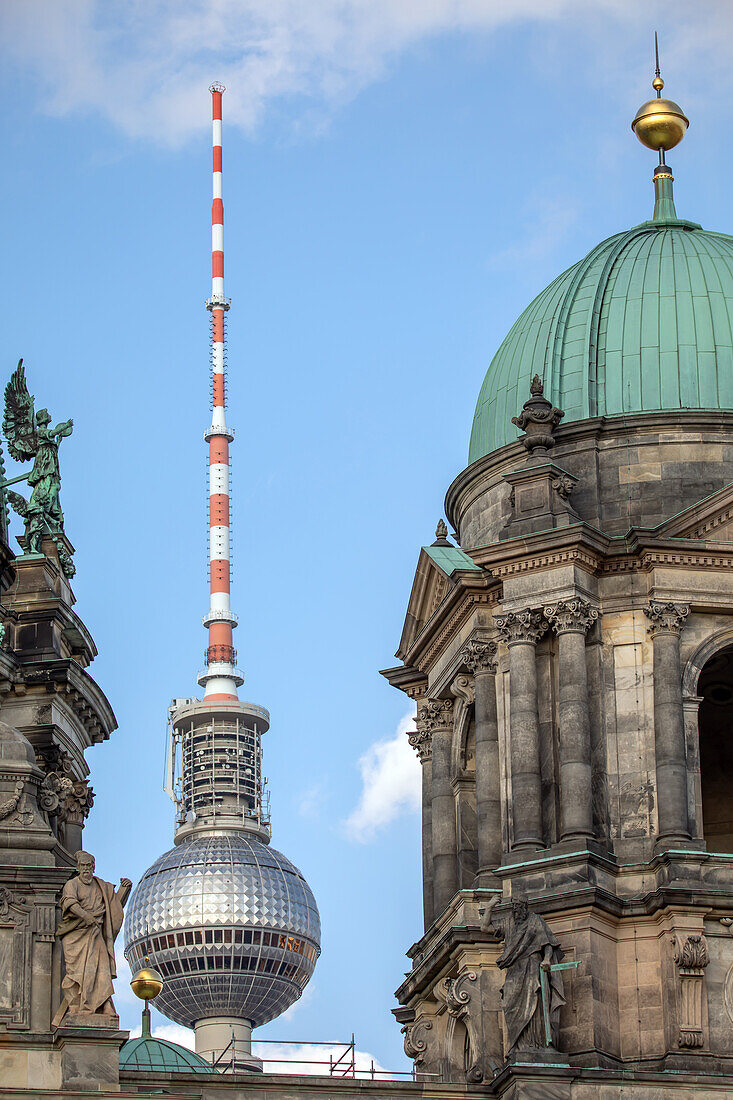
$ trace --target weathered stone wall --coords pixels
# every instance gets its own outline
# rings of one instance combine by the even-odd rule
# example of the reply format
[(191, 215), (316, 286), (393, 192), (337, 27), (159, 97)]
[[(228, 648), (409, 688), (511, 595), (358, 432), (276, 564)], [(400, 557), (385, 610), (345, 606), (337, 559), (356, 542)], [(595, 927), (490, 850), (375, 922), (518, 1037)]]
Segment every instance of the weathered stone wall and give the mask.
[[(588, 420), (555, 429), (556, 442), (551, 453), (553, 463), (579, 479), (571, 497), (572, 507), (581, 519), (610, 535), (623, 535), (633, 526), (653, 528), (683, 509), (733, 481), (733, 412), (704, 412), (683, 410), (670, 413), (652, 413)], [(511, 513), (510, 488), (503, 475), (522, 467), (528, 461), (525, 449), (518, 443), (503, 448), (473, 464), (457, 477), (447, 492), (446, 511), (459, 536), (461, 546), (468, 550), (497, 541)]]

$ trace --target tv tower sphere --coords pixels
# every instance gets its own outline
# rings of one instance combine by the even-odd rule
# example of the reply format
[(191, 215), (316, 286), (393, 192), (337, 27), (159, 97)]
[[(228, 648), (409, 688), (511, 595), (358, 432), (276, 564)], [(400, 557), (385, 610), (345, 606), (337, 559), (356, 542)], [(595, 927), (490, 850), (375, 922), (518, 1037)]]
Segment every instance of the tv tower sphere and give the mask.
[(269, 817), (261, 771), (261, 736), (269, 729), (269, 714), (263, 707), (239, 701), (237, 690), (244, 680), (237, 666), (232, 633), (238, 621), (230, 606), (229, 499), (229, 447), (235, 437), (226, 420), (225, 318), (230, 304), (224, 293), (222, 166), (222, 84), (211, 85), (213, 132), (212, 293), (207, 303), (212, 325), (212, 419), (204, 437), (209, 447), (209, 562), (210, 606), (203, 623), (209, 634), (205, 668), (198, 676), (204, 699), (174, 699), (170, 711), (167, 792), (177, 804), (175, 846), (152, 864), (135, 888), (127, 908), (124, 952), (133, 972), (141, 969), (146, 956), (165, 981), (155, 1006), (176, 1023), (195, 1028), (196, 1053), (223, 1068), (261, 1070), (261, 1062), (251, 1054), (251, 1029), (275, 1018), (302, 994), (320, 953), (320, 921), (315, 899), (302, 874), (285, 856), (270, 846)]

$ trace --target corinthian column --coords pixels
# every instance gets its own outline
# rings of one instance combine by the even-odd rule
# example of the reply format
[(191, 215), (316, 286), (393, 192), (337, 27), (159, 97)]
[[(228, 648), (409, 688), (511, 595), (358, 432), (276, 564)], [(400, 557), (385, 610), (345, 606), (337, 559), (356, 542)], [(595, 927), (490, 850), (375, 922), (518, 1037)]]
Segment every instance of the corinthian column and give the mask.
[(598, 617), (598, 613), (588, 602), (577, 598), (559, 602), (544, 609), (544, 613), (558, 637), (559, 692), (558, 707), (560, 778), (561, 840), (568, 840), (593, 836), (592, 807), (592, 780), (590, 726), (585, 640), (587, 631)]
[(537, 696), (536, 645), (549, 626), (541, 613), (528, 608), (520, 612), (512, 612), (494, 619), (495, 624), (505, 641), (509, 651), (510, 690), (510, 724), (509, 733), (512, 779), (513, 851), (534, 850), (543, 846), (539, 728)]
[(431, 802), (431, 827), (433, 904), (432, 919), (439, 917), (458, 888), (457, 840), (455, 798), (452, 790), (450, 769), (453, 728), (453, 700), (444, 699), (426, 701), (419, 709), (417, 723), (418, 733), (430, 735), (432, 747)]
[(408, 734), (409, 742), (416, 751), (421, 764), (422, 784), (422, 867), (424, 924), (425, 930), (432, 924), (434, 915), (433, 896), (432, 818), (432, 734), (426, 727), (425, 721), (419, 717), (422, 708), (418, 708), (418, 717), (416, 721), (416, 732)]
[(687, 798), (687, 768), (681, 681), (680, 644), (681, 629), (689, 612), (689, 606), (671, 602), (651, 601), (645, 612), (649, 620), (648, 629), (653, 641), (654, 716), (657, 797), (659, 832), (658, 840), (668, 844), (690, 840)]
[(493, 641), (471, 640), (462, 651), (463, 664), (473, 673), (475, 690), (475, 739), (476, 801), (478, 836), (478, 861), (477, 884), (482, 885), (484, 880), (501, 861), (502, 849), (501, 806), (497, 708), (496, 693), (497, 645)]

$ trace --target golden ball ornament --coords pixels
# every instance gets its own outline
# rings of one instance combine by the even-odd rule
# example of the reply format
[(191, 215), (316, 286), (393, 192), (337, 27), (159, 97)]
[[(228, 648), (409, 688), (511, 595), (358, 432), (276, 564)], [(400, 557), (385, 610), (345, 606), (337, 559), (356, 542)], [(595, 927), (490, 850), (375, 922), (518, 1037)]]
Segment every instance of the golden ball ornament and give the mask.
[(672, 149), (682, 140), (689, 125), (689, 121), (677, 103), (664, 98), (654, 98), (643, 104), (639, 109), (632, 123), (632, 129), (642, 144), (655, 151)]
[(130, 983), (132, 989), (136, 996), (146, 1001), (153, 1000), (161, 991), (163, 987), (163, 981), (161, 976), (153, 967), (145, 967), (137, 972), (132, 979)]

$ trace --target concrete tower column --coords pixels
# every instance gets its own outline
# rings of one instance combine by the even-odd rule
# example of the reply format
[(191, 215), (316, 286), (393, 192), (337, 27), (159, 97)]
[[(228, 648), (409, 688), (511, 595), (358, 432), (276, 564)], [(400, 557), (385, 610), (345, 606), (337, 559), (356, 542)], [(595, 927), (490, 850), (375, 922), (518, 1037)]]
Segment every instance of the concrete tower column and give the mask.
[(417, 724), (419, 733), (430, 734), (432, 748), (431, 809), (432, 874), (433, 880), (433, 920), (442, 913), (458, 888), (457, 841), (455, 799), (451, 783), (451, 752), (453, 732), (453, 701), (446, 699), (426, 700), (419, 710)]
[(496, 693), (497, 646), (495, 642), (476, 639), (469, 642), (462, 652), (463, 663), (473, 673), (475, 690), (475, 730), (476, 806), (478, 829), (478, 868), (476, 882), (477, 886), (488, 885), (492, 877), (491, 872), (501, 863), (502, 847), (501, 806), (497, 706)]
[(548, 625), (541, 612), (528, 609), (495, 617), (494, 621), (509, 650), (510, 679), (510, 727), (509, 731), (511, 770), (513, 829), (512, 851), (535, 850), (543, 846), (539, 729), (537, 694), (536, 645), (547, 629)]
[(432, 732), (427, 729), (425, 720), (419, 717), (422, 708), (418, 704), (418, 717), (416, 721), (416, 732), (409, 734), (409, 742), (416, 751), (421, 765), (422, 787), (422, 866), (424, 925), (426, 930), (432, 924), (434, 915), (433, 861), (432, 838)]
[(559, 692), (558, 711), (560, 773), (561, 840), (592, 837), (593, 833), (591, 748), (586, 655), (586, 633), (598, 617), (598, 612), (586, 601), (576, 598), (545, 607), (544, 613), (558, 637)]
[(656, 791), (659, 827), (658, 841), (668, 844), (690, 840), (687, 794), (687, 766), (681, 679), (680, 646), (681, 629), (689, 612), (689, 606), (671, 602), (651, 601), (645, 612), (650, 621), (648, 627), (653, 643), (654, 715), (656, 770)]

